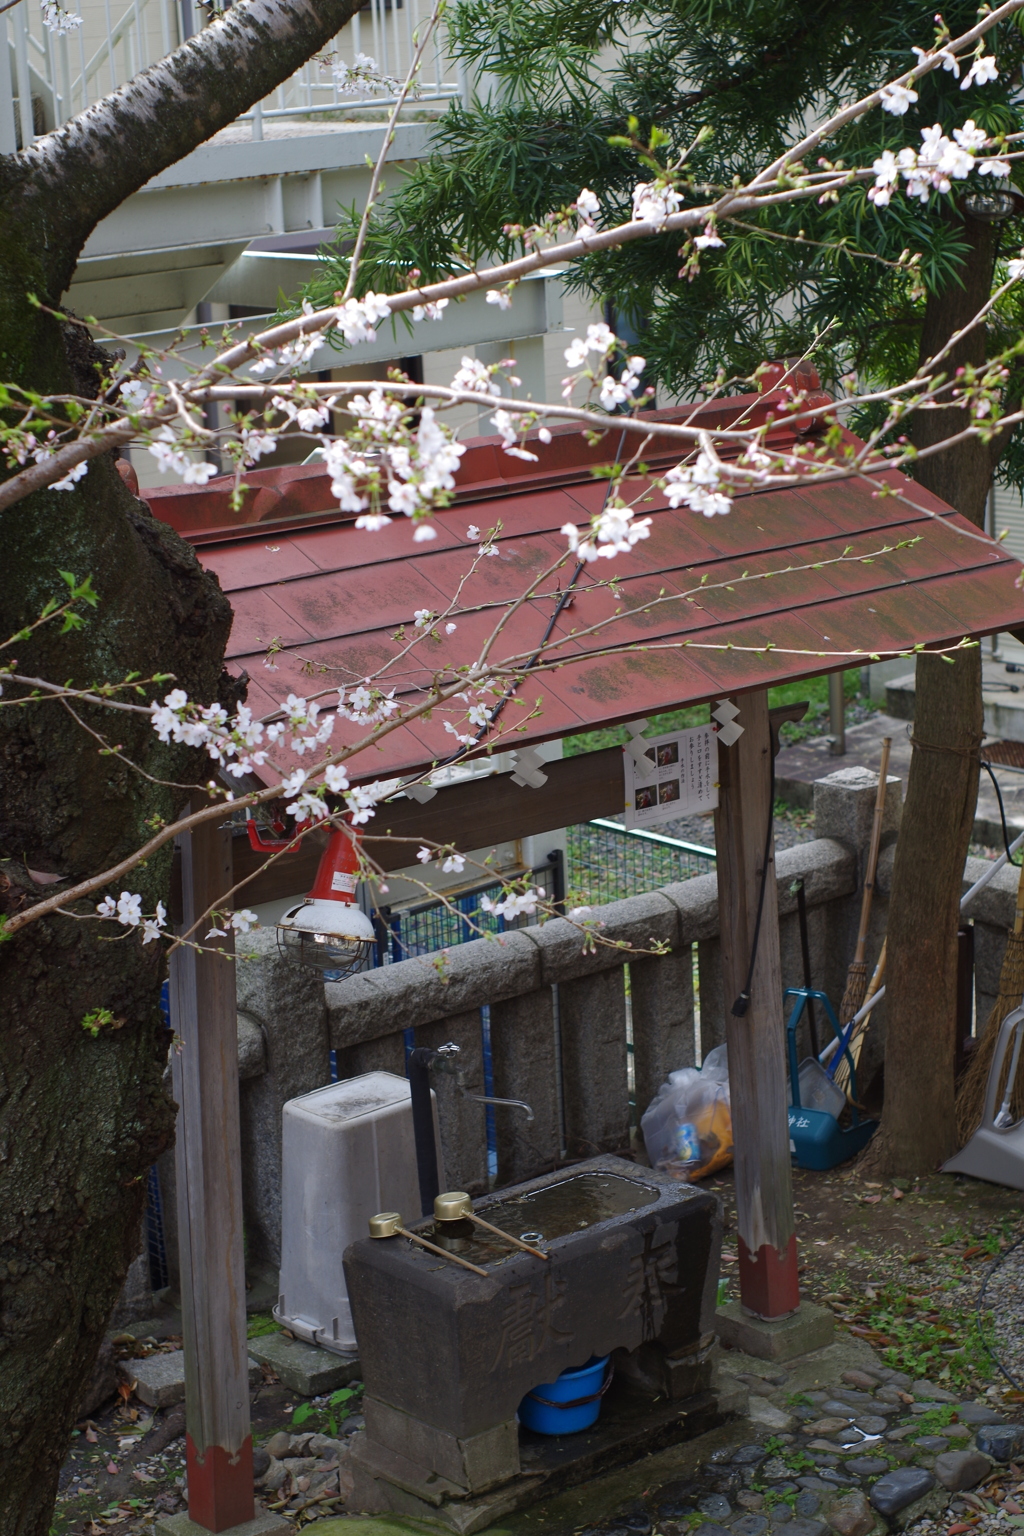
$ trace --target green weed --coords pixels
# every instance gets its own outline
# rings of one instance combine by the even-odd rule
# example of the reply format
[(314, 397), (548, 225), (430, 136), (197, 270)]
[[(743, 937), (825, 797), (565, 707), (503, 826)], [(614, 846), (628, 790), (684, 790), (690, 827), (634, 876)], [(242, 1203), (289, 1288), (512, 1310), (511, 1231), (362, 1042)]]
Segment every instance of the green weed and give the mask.
[(310, 1401), (299, 1404), (292, 1412), (292, 1428), (296, 1429), (314, 1418), (319, 1420), (321, 1428), (325, 1427), (329, 1435), (333, 1437), (337, 1435), (339, 1426), (359, 1407), (357, 1400), (363, 1391), (362, 1384), (352, 1387), (342, 1388), (330, 1395), (326, 1404), (318, 1405)]
[(986, 1375), (989, 1368), (987, 1354), (973, 1309), (952, 1308), (936, 1300), (937, 1290), (912, 1292), (892, 1281), (880, 1287), (873, 1298), (858, 1298), (855, 1303), (844, 1306), (839, 1315), (879, 1351), (885, 1363), (916, 1378), (927, 1376), (960, 1388), (972, 1390), (978, 1377)]

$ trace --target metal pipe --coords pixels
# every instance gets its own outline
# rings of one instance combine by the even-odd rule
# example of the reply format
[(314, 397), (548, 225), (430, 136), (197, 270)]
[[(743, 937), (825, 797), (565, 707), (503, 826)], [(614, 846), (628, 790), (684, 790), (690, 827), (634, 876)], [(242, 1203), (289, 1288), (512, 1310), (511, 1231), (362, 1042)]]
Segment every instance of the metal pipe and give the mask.
[(828, 679), (829, 693), (830, 734), (831, 738), (830, 749), (832, 755), (845, 755), (845, 720), (844, 673), (841, 671), (830, 674)]
[[(969, 904), (990, 882), (1009, 860), (1005, 850), (989, 867), (980, 878), (962, 897), (960, 903), (961, 914)], [(1010, 844), (1010, 854), (1016, 852), (1024, 842), (1024, 831)]]
[(417, 1047), (409, 1055), (407, 1062), (407, 1075), (410, 1086), (414, 1136), (422, 1216), (432, 1215), (434, 1200), (440, 1192), (429, 1070), (437, 1052), (427, 1048)]

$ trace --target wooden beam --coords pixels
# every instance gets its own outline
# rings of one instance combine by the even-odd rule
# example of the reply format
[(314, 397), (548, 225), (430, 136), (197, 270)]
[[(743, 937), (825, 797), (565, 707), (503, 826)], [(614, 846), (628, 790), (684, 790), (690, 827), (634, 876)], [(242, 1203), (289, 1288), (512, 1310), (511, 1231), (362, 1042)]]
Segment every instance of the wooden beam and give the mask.
[[(548, 782), (538, 790), (513, 784), (509, 773), (465, 781), (440, 790), (425, 805), (406, 798), (381, 806), (364, 834), (368, 853), (388, 871), (413, 864), (419, 841), (428, 840), (464, 851), (491, 846), (623, 811), (624, 797), (622, 748), (613, 747), (575, 757), (553, 760), (544, 764)], [(233, 882), (260, 871), (236, 896), (238, 906), (251, 906), (305, 893), (311, 886), (324, 844), (321, 835), (306, 836), (300, 849), (268, 861), (268, 856), (254, 852), (245, 838), (233, 838)], [(385, 835), (408, 840), (392, 843), (381, 840)]]
[[(204, 920), (196, 936), (205, 944), (202, 953), (183, 945), (170, 958), (170, 1014), (177, 1041), (171, 1053), (173, 1093), (179, 1107), (176, 1143), (176, 1173), (186, 1392), (186, 1446), (189, 1518), (209, 1531), (220, 1532), (254, 1519), (252, 1444), (249, 1409), (239, 1113), (236, 984), (232, 937), (216, 940), (212, 952), (204, 936), (210, 925)], [(231, 831), (210, 821), (181, 838), (182, 916), (186, 928), (230, 887), (232, 862)]]
[[(769, 1319), (787, 1316), (800, 1306), (787, 1111), (788, 1102), (774, 845), (768, 835), (771, 809), (773, 745), (766, 691), (758, 690), (735, 698), (743, 733), (730, 747), (719, 746), (719, 806), (715, 813), (720, 928), (734, 1149), (741, 1306), (754, 1315)], [(750, 996), (744, 1013), (731, 1010), (745, 993)]]

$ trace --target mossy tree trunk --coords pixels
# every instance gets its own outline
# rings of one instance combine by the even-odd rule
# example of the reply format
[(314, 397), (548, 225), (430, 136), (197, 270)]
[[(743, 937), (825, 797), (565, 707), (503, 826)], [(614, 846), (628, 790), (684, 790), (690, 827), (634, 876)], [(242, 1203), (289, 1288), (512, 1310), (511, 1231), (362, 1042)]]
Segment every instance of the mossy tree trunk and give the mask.
[[(4, 1467), (0, 1520), (2, 1536), (45, 1536), (82, 1390), (138, 1240), (148, 1168), (173, 1135), (174, 1111), (161, 1086), (167, 1043), (159, 1018), (159, 988), (165, 972), (160, 945), (142, 946), (137, 931), (120, 938), (98, 923), (53, 915), (0, 946), (0, 1458)], [(95, 384), (89, 339), (28, 302), (30, 293), (58, 307), (90, 230), (125, 198), (265, 95), (329, 40), (354, 11), (353, 0), (247, 0), (111, 97), (22, 153), (0, 159), (0, 379), (50, 393)], [(232, 615), (215, 579), (202, 571), (191, 549), (129, 493), (110, 459), (100, 459), (73, 491), (36, 494), (0, 515), (0, 641), (37, 617), (46, 600), (66, 593), (59, 571), (92, 576), (100, 601), (82, 630), (64, 635), (46, 627), (14, 650), (20, 672), (79, 685), (168, 671), (194, 698), (229, 700), (234, 689), (221, 667)], [(100, 871), (144, 841), (154, 817), (173, 818), (187, 790), (154, 783), (99, 746), (58, 702), (0, 707), (0, 910), (16, 911), (54, 889), (35, 874), (77, 879)], [(209, 776), (209, 764), (180, 749), (161, 745), (142, 718), (96, 710), (81, 715), (150, 776), (184, 785)], [(170, 848), (130, 878), (148, 911), (169, 894)], [(95, 1008), (108, 1009), (114, 1021), (94, 1038), (81, 1021)]]
[[(981, 652), (978, 646), (951, 659), (922, 655), (917, 658), (913, 750), (889, 904), (885, 1098), (881, 1126), (862, 1160), (876, 1173), (912, 1175), (932, 1171), (955, 1150), (953, 1075), (959, 899), (976, 806), (982, 733)], [(962, 229), (970, 248), (961, 281), (928, 299), (921, 345), (921, 360), (933, 357), (981, 308), (990, 296), (998, 230), (968, 219)], [(984, 527), (986, 503), (1000, 446), (974, 440), (918, 462), (915, 478), (979, 527)], [(963, 429), (963, 411), (953, 409), (917, 414), (910, 435), (919, 450)], [(948, 376), (959, 366), (984, 364), (987, 337), (984, 325), (976, 327), (940, 366)]]

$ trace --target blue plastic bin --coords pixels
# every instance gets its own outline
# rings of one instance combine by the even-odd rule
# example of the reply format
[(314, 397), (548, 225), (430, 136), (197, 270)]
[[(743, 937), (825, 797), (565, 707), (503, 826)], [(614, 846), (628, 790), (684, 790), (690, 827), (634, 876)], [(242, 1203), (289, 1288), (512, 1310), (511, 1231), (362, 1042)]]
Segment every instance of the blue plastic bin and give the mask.
[(556, 1381), (539, 1385), (524, 1397), (518, 1409), (521, 1424), (534, 1432), (555, 1436), (578, 1432), (592, 1426), (599, 1416), (602, 1398), (611, 1380), (610, 1357), (593, 1357), (582, 1367), (562, 1372)]

